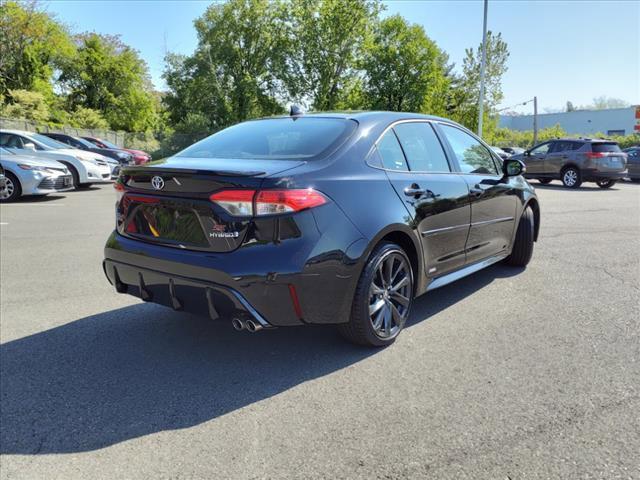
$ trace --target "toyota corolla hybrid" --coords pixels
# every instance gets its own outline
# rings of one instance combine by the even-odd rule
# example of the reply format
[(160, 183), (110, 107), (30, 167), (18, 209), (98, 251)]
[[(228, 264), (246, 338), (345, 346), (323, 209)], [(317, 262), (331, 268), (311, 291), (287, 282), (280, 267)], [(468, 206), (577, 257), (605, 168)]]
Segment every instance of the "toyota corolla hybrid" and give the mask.
[(69, 169), (73, 178), (75, 188), (85, 188), (95, 183), (106, 183), (111, 182), (112, 170), (106, 157), (98, 154), (73, 148), (40, 134), (30, 132), (14, 130), (0, 130), (0, 146), (15, 153), (29, 154), (33, 152), (40, 158), (47, 158), (61, 162)]
[(367, 112), (363, 113), (299, 115), (250, 121), (227, 128), (189, 147), (173, 157), (144, 166), (124, 168), (117, 184), (116, 228), (106, 243), (103, 268), (114, 289), (182, 311), (232, 319), (233, 327), (250, 331), (303, 324), (337, 324), (342, 334), (355, 343), (380, 347), (392, 343), (406, 324), (414, 298), (500, 261), (523, 268), (530, 260), (540, 224), (540, 211), (534, 190), (521, 175), (525, 169), (521, 161), (502, 161), (486, 144), (460, 125), (442, 118), (407, 113)]
[(57, 161), (21, 154), (17, 154), (0, 147), (0, 162), (6, 178), (4, 189), (0, 189), (0, 202), (13, 202), (22, 196), (37, 195), (44, 195), (66, 191), (73, 189), (72, 176), (66, 167)]

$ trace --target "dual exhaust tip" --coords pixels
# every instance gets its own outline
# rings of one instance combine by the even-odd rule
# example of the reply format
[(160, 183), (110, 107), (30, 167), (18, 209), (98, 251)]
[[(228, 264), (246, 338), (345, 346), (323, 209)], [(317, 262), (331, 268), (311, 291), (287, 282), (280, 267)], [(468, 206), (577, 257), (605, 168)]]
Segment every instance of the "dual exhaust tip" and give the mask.
[(238, 331), (245, 330), (251, 333), (255, 333), (263, 328), (263, 326), (257, 322), (250, 318), (245, 319), (240, 317), (236, 317), (232, 319), (232, 325), (234, 329)]

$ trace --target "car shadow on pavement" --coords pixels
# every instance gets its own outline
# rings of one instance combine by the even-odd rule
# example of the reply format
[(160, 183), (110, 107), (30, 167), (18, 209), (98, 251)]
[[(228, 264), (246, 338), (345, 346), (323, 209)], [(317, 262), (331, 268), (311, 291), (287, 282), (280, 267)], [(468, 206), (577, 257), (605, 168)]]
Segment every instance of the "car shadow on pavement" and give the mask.
[[(253, 334), (234, 331), (228, 322), (216, 322), (172, 311), (152, 304), (137, 304), (84, 318), (52, 329), (0, 345), (0, 454), (45, 454), (89, 451), (157, 432), (191, 427), (280, 393), (302, 383), (331, 373), (358, 362), (379, 351), (351, 345), (340, 338), (332, 326), (285, 328)], [(515, 274), (518, 270), (496, 266), (417, 299), (409, 326), (417, 324), (466, 297), (497, 278)]]
[(610, 191), (614, 191), (618, 190), (617, 186), (613, 186), (609, 188), (601, 188), (594, 183), (583, 183), (580, 187), (576, 188), (571, 188), (565, 187), (561, 183), (553, 184), (548, 184), (532, 183), (535, 189), (548, 190), (563, 190), (569, 192), (583, 192), (604, 191), (602, 192)]

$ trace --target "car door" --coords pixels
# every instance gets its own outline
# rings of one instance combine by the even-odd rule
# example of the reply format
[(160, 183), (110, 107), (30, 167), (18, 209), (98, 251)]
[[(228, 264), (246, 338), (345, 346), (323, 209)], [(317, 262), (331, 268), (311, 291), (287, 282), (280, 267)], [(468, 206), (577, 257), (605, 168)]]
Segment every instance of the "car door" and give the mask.
[(552, 142), (545, 142), (529, 150), (524, 156), (524, 161), (527, 171), (527, 177), (531, 177), (535, 178), (538, 174), (542, 175), (546, 174), (545, 164), (546, 156), (552, 145)]
[(570, 151), (572, 142), (568, 141), (552, 141), (545, 158), (544, 170), (547, 175), (559, 176), (561, 170), (568, 158), (568, 154)]
[(424, 254), (427, 276), (433, 278), (462, 266), (465, 261), (464, 249), (469, 228), (470, 215), (469, 194), (466, 182), (458, 175), (453, 172), (441, 143), (431, 123), (423, 121), (399, 122), (385, 133), (377, 143), (377, 147), (384, 169), (398, 196), (407, 208), (410, 218), (410, 223), (420, 234)]
[(510, 245), (516, 222), (516, 214), (518, 198), (515, 184), (520, 180), (504, 176), (502, 172), (502, 162), (483, 144), (478, 139), (457, 126), (442, 123), (437, 126), (442, 132), (452, 156), (457, 161), (461, 176), (468, 185), (471, 202), (471, 223), (465, 248), (467, 264), (474, 263), (483, 259), (506, 252)]

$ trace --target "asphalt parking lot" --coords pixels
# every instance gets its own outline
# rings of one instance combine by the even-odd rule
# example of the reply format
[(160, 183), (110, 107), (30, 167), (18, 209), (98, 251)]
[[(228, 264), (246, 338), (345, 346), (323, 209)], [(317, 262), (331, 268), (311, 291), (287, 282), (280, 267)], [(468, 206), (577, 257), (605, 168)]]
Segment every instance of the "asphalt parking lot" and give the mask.
[(8, 478), (433, 478), (508, 479), (555, 478), (640, 478), (640, 185), (621, 184), (605, 192), (591, 183), (574, 192), (555, 184), (537, 188), (542, 207), (542, 231), (530, 266), (522, 271), (498, 265), (418, 299), (408, 328), (393, 346), (384, 350), (359, 349), (346, 343), (330, 328), (292, 328), (252, 334), (234, 331), (228, 323), (192, 317), (116, 294), (104, 278), (101, 266), (103, 244), (114, 223), (112, 186), (0, 206), (1, 309), (0, 314), (0, 477)]

